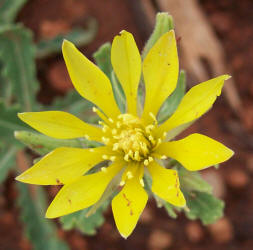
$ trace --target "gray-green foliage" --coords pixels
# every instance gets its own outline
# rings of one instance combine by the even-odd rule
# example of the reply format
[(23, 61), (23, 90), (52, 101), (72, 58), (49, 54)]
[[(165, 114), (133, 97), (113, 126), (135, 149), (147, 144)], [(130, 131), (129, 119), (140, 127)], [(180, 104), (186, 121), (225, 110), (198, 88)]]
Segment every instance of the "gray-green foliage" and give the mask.
[(224, 204), (224, 202), (216, 198), (211, 194), (203, 192), (193, 191), (195, 192), (186, 193), (185, 196), (187, 201), (187, 205), (189, 209), (190, 210), (185, 210), (185, 213), (188, 218), (193, 220), (198, 219), (200, 219), (204, 225), (210, 224), (215, 222), (217, 220), (223, 216)]
[[(12, 91), (13, 96), (17, 101), (20, 105), (23, 111), (29, 111), (36, 110), (38, 106), (36, 100), (36, 94), (38, 90), (39, 86), (36, 76), (35, 65), (35, 47), (32, 38), (32, 32), (21, 25), (8, 24), (0, 27), (0, 60), (2, 67), (2, 72), (3, 76), (8, 82)], [(8, 86), (0, 86), (4, 88)]]
[(0, 24), (9, 23), (13, 22), (15, 20), (16, 16), (19, 11), (27, 1), (28, 0), (0, 0)]
[(28, 185), (18, 182), (17, 186), (19, 193), (18, 200), (18, 204), (20, 208), (20, 213), (21, 219), (24, 224), (24, 229), (27, 237), (33, 245), (33, 250), (69, 250), (68, 246), (61, 240), (57, 236), (56, 226), (48, 219), (44, 218), (45, 210), (47, 205), (45, 195), (43, 189), (38, 187), (31, 193)]
[(180, 102), (185, 94), (186, 84), (186, 79), (185, 72), (182, 70), (181, 69), (179, 76), (177, 86), (173, 93), (166, 99), (159, 112), (158, 117), (158, 121), (159, 123), (163, 122), (171, 116), (175, 111), (180, 103)]
[(61, 217), (60, 220), (64, 229), (66, 230), (77, 229), (81, 231), (83, 233), (87, 235), (92, 235), (96, 234), (97, 229), (103, 224), (105, 219), (104, 218), (103, 213), (108, 206), (109, 204), (108, 200), (107, 199), (96, 211), (96, 212), (87, 217), (86, 216), (89, 210), (89, 208)]

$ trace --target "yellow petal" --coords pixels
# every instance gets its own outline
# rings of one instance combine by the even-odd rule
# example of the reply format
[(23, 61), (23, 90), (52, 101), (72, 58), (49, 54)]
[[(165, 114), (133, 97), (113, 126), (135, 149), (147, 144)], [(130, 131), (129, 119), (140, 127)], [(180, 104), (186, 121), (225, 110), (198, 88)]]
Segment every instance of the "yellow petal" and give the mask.
[(135, 227), (140, 216), (146, 205), (148, 198), (147, 194), (140, 183), (139, 176), (137, 175), (132, 178), (128, 180), (123, 188), (120, 193), (115, 196), (112, 202), (112, 209), (116, 225), (122, 237), (127, 238), (131, 234)]
[(156, 151), (158, 153), (172, 158), (178, 161), (187, 169), (191, 171), (195, 171), (203, 169), (225, 161), (229, 159), (233, 155), (233, 151), (228, 148), (222, 144), (206, 136), (199, 134), (192, 134), (183, 139), (177, 141), (167, 142), (161, 144)]
[(58, 193), (55, 198), (50, 205), (46, 213), (46, 218), (54, 218), (62, 216), (88, 207), (92, 205), (98, 201), (102, 195), (105, 189), (114, 176), (119, 172), (122, 167), (123, 166), (117, 163), (114, 163), (106, 169), (108, 171), (101, 171), (97, 173), (79, 177), (76, 181), (69, 184), (64, 185), (62, 189)]
[(38, 131), (48, 136), (60, 139), (68, 139), (81, 137), (85, 137), (91, 140), (101, 141), (101, 137), (103, 136), (103, 132), (100, 128), (90, 125), (82, 121), (78, 118), (66, 112), (58, 111), (45, 111), (41, 112), (34, 112), (18, 113), (18, 117), (23, 121)]
[(147, 167), (152, 177), (152, 192), (154, 193), (161, 198), (170, 203), (176, 206), (180, 206), (181, 207), (185, 206), (186, 202), (183, 194), (180, 189), (179, 179), (177, 173), (177, 171), (170, 169), (166, 169), (154, 161), (154, 162), (150, 163)]
[(156, 115), (165, 99), (172, 93), (175, 88), (177, 83), (179, 67), (175, 35), (173, 29), (163, 35), (155, 44), (151, 49), (145, 59), (143, 65), (143, 72), (145, 84), (146, 93), (144, 109), (143, 116), (144, 119), (148, 119), (149, 111)]
[(221, 94), (221, 90), (224, 84), (224, 81), (231, 77), (227, 75), (223, 75), (218, 77), (217, 77), (207, 81), (199, 84), (191, 88), (186, 94), (183, 98), (179, 106), (173, 115), (164, 123), (159, 127), (159, 132), (168, 131), (177, 127), (181, 125), (195, 120), (201, 116), (211, 108), (217, 97)]
[(104, 73), (94, 64), (85, 57), (70, 41), (64, 40), (62, 48), (63, 54), (64, 59), (71, 79), (74, 86), (81, 96), (92, 102), (102, 109), (106, 115), (111, 117), (115, 117), (120, 114), (118, 107), (115, 101), (110, 81)]
[(106, 147), (93, 148), (91, 153), (90, 149), (71, 148), (63, 147), (62, 148), (58, 148), (48, 154), (33, 166), (16, 178), (16, 180), (27, 183), (31, 184), (46, 185), (55, 185), (71, 183), (72, 182), (79, 177), (83, 175), (95, 165), (102, 161), (102, 155), (107, 153), (109, 149)]
[(137, 113), (137, 92), (141, 74), (141, 58), (136, 44), (134, 38), (131, 33), (123, 30), (119, 35), (115, 36), (112, 45), (111, 56), (111, 60), (113, 68), (122, 86), (126, 96), (127, 102), (127, 112), (136, 115)]

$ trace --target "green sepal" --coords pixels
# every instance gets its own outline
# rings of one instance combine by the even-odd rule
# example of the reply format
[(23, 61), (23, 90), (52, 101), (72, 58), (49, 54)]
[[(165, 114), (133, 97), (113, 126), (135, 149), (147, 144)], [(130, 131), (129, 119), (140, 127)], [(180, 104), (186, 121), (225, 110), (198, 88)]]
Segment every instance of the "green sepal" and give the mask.
[(58, 35), (52, 39), (42, 40), (38, 42), (36, 52), (36, 57), (40, 59), (43, 58), (47, 57), (53, 54), (60, 53), (62, 48), (62, 43), (64, 39), (66, 39), (72, 42), (77, 46), (83, 46), (88, 44), (94, 39), (97, 32), (97, 28), (98, 28), (97, 22), (94, 18), (90, 18), (87, 22), (87, 27), (86, 29), (79, 27), (72, 29), (69, 33), (65, 34), (62, 34)]
[(170, 15), (166, 12), (161, 12), (156, 14), (156, 21), (155, 26), (153, 32), (147, 42), (142, 52), (142, 58), (144, 59), (148, 53), (149, 51), (160, 37), (164, 34), (170, 30), (174, 28), (173, 19), (171, 15)]
[(0, 0), (0, 21), (1, 25), (5, 23), (10, 23), (14, 21), (19, 11), (24, 5), (27, 1), (28, 0)]
[(126, 112), (125, 111), (125, 106), (126, 100), (123, 89), (118, 80), (113, 70), (113, 68), (111, 62), (111, 45), (110, 43), (106, 43), (100, 47), (93, 55), (94, 58), (96, 63), (101, 70), (105, 73), (110, 80), (112, 85), (113, 92), (117, 103), (122, 113)]
[(36, 94), (39, 88), (39, 85), (36, 77), (35, 62), (35, 47), (33, 43), (32, 32), (21, 25), (6, 25), (0, 26), (0, 59), (2, 67), (2, 73), (6, 84), (6, 82), (11, 85), (12, 98), (16, 99), (20, 106), (23, 111), (35, 111), (39, 109), (39, 106), (36, 100)]
[(179, 74), (178, 83), (177, 81), (177, 86), (173, 93), (166, 99), (161, 108), (158, 115), (158, 122), (161, 123), (168, 119), (176, 110), (182, 99), (185, 94), (186, 84), (186, 75), (184, 70), (181, 70)]
[(41, 155), (42, 155), (46, 154), (55, 149), (61, 147), (72, 147), (79, 148), (96, 147), (100, 145), (98, 143), (86, 140), (85, 138), (71, 139), (58, 139), (34, 132), (22, 131), (15, 131), (15, 138), (22, 142), (32, 150)]
[(87, 235), (95, 235), (97, 231), (98, 228), (103, 224), (105, 220), (103, 214), (103, 213), (107, 208), (109, 204), (109, 201), (107, 200), (97, 209), (95, 213), (94, 213), (88, 217), (86, 215), (89, 210), (89, 208), (67, 215), (64, 216), (60, 218), (60, 221), (62, 225), (63, 229), (67, 230), (76, 229)]
[(189, 208), (184, 210), (184, 211), (187, 217), (188, 218), (192, 220), (199, 219), (200, 219), (203, 224), (206, 225), (214, 223), (216, 221), (223, 216), (224, 205), (223, 201), (216, 198), (211, 194), (203, 192), (194, 191), (189, 193), (187, 192), (184, 193), (187, 203), (187, 207)]
[(187, 170), (183, 167), (178, 167), (177, 170), (180, 182), (180, 185), (182, 189), (188, 191), (188, 192), (192, 191), (196, 191), (203, 192), (211, 194), (212, 192), (212, 186), (202, 178), (199, 172), (195, 171), (189, 171)]
[(38, 187), (34, 188), (32, 195), (29, 189), (28, 185), (18, 182), (16, 183), (18, 190), (19, 194), (18, 199), (18, 204), (20, 208), (20, 216), (23, 223), (26, 236), (32, 244), (34, 250), (69, 250), (67, 244), (60, 239), (57, 234), (57, 229), (51, 220), (44, 218), (46, 207), (46, 203), (47, 205), (45, 194), (42, 188)]

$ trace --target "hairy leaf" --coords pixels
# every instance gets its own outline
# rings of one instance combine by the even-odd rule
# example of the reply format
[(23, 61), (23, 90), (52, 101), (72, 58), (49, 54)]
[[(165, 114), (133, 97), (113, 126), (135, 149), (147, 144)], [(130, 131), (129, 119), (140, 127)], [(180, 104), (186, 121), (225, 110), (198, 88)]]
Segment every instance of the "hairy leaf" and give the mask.
[(19, 11), (27, 1), (28, 0), (0, 0), (0, 22), (1, 24), (5, 23), (9, 23), (14, 21)]
[(45, 195), (42, 188), (37, 187), (32, 197), (27, 185), (22, 183), (17, 183), (17, 187), (19, 192), (18, 203), (20, 210), (21, 219), (22, 219), (25, 231), (27, 237), (30, 241), (33, 246), (33, 250), (67, 250), (70, 248), (62, 240), (58, 238), (56, 226), (49, 220), (44, 218), (46, 203)]
[(189, 219), (194, 220), (199, 218), (202, 222), (205, 225), (213, 223), (217, 220), (223, 216), (224, 205), (223, 201), (216, 198), (212, 195), (208, 193), (195, 191), (190, 193), (185, 193), (185, 196), (187, 201), (187, 205), (189, 209), (189, 212), (188, 210), (184, 210), (186, 214), (186, 215)]
[(61, 217), (60, 220), (64, 229), (66, 230), (77, 229), (81, 231), (83, 233), (88, 235), (92, 235), (96, 234), (96, 230), (103, 224), (105, 219), (104, 218), (103, 213), (108, 206), (109, 202), (105, 201), (102, 206), (98, 209), (97, 208), (96, 212), (88, 217), (86, 217), (86, 215), (89, 210), (89, 208)]
[(36, 100), (36, 94), (39, 86), (36, 77), (34, 55), (35, 57), (35, 48), (32, 40), (32, 36), (31, 32), (21, 25), (5, 25), (0, 27), (0, 61), (2, 65), (2, 73), (8, 84), (11, 84), (11, 91), (14, 96), (13, 97), (17, 99), (18, 102), (21, 106), (22, 111), (27, 111), (36, 110), (38, 106)]

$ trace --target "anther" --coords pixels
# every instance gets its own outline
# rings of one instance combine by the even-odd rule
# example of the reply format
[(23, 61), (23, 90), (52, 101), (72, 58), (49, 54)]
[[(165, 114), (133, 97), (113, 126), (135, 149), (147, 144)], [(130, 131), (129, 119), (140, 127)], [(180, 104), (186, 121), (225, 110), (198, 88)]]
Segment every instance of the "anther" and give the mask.
[(159, 158), (163, 160), (167, 159), (167, 156), (163, 155)]
[(116, 127), (119, 128), (121, 127), (121, 123), (119, 121), (116, 123)]
[(105, 167), (103, 167), (102, 166), (101, 171), (105, 173), (106, 171), (107, 173), (107, 168)]
[(113, 145), (113, 149), (111, 150), (116, 151), (117, 151), (119, 147), (119, 143), (114, 143)]
[(114, 123), (114, 120), (111, 118), (107, 119), (110, 121), (108, 122)]
[(95, 149), (91, 148), (90, 147), (89, 152), (94, 152), (94, 150)]
[(117, 130), (116, 129), (112, 129), (112, 134), (115, 135), (117, 134)]
[(127, 154), (125, 154), (124, 159), (125, 161), (129, 161), (129, 155)]
[(102, 155), (102, 157), (104, 160), (108, 160), (109, 159), (108, 155)]
[(142, 187), (144, 187), (144, 183), (143, 179), (140, 179), (140, 183)]
[(119, 184), (119, 186), (124, 186), (125, 185), (125, 181), (122, 180)]
[(110, 159), (111, 161), (115, 161), (116, 157), (117, 156), (111, 156)]
[(153, 161), (153, 157), (149, 156), (148, 159), (149, 162), (152, 162)]
[(135, 151), (134, 154), (134, 158), (136, 161), (140, 161), (140, 158), (139, 151)]
[(128, 179), (132, 179), (133, 177), (133, 175), (131, 171), (128, 171), (126, 174), (126, 175)]
[(103, 137), (101, 138), (104, 143), (107, 144), (109, 143), (110, 139), (105, 137)]
[(149, 165), (149, 163), (148, 159), (145, 159), (144, 161), (144, 165), (147, 166)]

